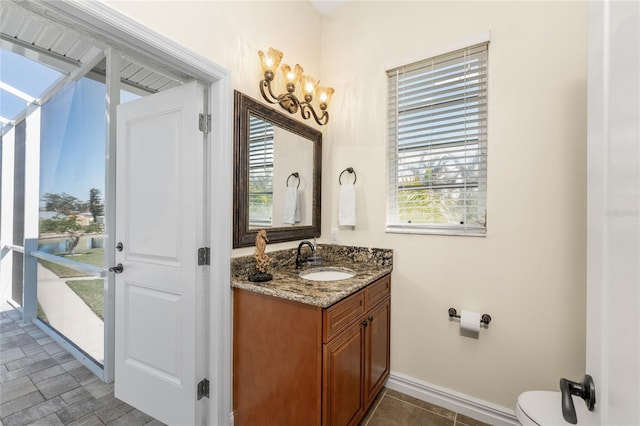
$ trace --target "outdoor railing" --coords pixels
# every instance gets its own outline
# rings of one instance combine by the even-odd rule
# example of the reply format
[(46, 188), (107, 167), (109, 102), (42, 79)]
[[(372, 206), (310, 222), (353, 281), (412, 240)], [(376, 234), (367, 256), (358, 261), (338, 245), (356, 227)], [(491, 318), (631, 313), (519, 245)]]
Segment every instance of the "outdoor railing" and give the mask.
[(93, 276), (102, 278), (106, 276), (106, 271), (102, 268), (68, 259), (57, 256), (41, 251), (31, 251), (30, 255), (39, 259), (46, 260), (59, 265), (64, 266), (83, 273)]

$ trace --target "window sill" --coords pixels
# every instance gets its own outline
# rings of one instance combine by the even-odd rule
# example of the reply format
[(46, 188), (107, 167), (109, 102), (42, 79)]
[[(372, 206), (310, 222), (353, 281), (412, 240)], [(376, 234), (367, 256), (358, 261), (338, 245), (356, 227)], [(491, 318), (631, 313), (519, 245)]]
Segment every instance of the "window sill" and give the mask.
[(434, 235), (453, 236), (482, 237), (486, 237), (487, 232), (485, 228), (465, 228), (443, 227), (431, 227), (427, 228), (422, 226), (400, 225), (387, 225), (385, 231), (387, 233), (412, 234)]

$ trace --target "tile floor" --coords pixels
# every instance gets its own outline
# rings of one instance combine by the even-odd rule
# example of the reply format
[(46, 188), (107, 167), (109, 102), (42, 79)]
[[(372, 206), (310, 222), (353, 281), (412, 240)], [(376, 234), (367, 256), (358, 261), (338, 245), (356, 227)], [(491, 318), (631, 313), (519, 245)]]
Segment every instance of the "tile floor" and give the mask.
[(115, 398), (113, 394), (113, 384), (106, 384), (80, 363), (34, 324), (20, 322), (21, 315), (13, 309), (3, 306), (0, 315), (0, 426), (35, 425), (41, 426), (56, 425), (129, 425), (134, 426), (138, 425), (159, 426), (163, 424)]
[[(0, 426), (36, 425), (40, 426), (59, 425), (87, 426), (91, 425), (162, 426), (162, 423), (117, 399), (113, 396), (113, 384), (105, 384), (35, 325), (21, 322), (21, 314), (4, 304), (0, 310)], [(486, 424), (446, 409), (436, 406), (389, 389), (383, 389), (359, 426), (416, 426), (420, 425), (449, 426), (482, 426)]]
[(412, 397), (384, 387), (359, 426), (489, 426), (487, 424), (466, 416)]

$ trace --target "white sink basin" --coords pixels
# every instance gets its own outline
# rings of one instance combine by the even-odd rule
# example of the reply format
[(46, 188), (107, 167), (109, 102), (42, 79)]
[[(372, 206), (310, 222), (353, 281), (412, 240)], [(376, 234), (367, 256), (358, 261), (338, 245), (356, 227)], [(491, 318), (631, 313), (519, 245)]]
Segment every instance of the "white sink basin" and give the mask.
[(356, 275), (355, 271), (347, 268), (329, 267), (319, 267), (300, 272), (299, 276), (304, 279), (315, 281), (337, 281), (347, 279), (352, 277)]

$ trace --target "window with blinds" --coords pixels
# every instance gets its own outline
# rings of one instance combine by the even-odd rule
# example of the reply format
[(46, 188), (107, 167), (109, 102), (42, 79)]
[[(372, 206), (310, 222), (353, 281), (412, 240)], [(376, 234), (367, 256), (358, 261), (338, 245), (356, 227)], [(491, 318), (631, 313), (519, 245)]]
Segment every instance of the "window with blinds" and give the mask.
[(487, 134), (487, 66), (488, 42), (388, 71), (389, 181), (389, 198), (387, 220), (387, 232), (399, 232), (475, 235), (484, 235), (486, 230)]
[(270, 227), (272, 224), (273, 196), (273, 183), (274, 137), (273, 124), (252, 115), (249, 115), (249, 122), (249, 209), (250, 227)]

